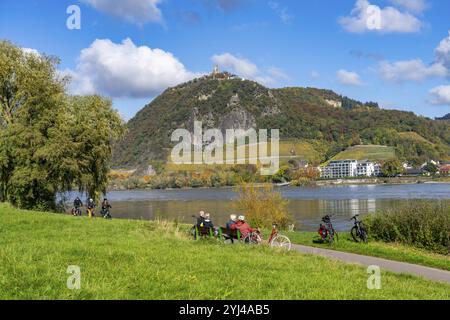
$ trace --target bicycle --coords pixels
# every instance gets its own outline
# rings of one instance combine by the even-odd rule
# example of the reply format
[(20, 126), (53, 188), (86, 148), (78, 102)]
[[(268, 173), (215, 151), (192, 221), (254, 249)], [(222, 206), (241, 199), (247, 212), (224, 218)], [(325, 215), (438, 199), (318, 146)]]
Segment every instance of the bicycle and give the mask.
[(102, 209), (101, 212), (101, 214), (104, 219), (111, 220), (112, 218), (111, 214), (110, 213), (109, 209)]
[[(286, 236), (279, 234), (279, 232), (276, 224), (273, 224), (271, 233), (267, 242), (268, 245), (273, 248), (280, 248), (290, 252), (292, 245), (290, 239)], [(259, 228), (257, 231), (249, 233), (243, 240), (244, 243), (247, 244), (259, 245), (263, 243), (263, 240)]]
[(367, 243), (368, 241), (368, 234), (366, 229), (362, 221), (358, 220), (359, 214), (358, 214), (353, 217), (350, 221), (354, 220), (354, 225), (352, 229), (351, 230), (351, 234), (354, 241), (358, 243), (361, 242)]
[(72, 213), (73, 216), (82, 216), (82, 212), (80, 208), (78, 207), (74, 208), (73, 208), (71, 213)]
[(339, 236), (335, 229), (334, 228), (331, 219), (334, 215), (327, 215), (322, 218), (322, 222), (325, 224), (320, 224), (320, 226), (318, 232), (322, 239), (322, 241), (328, 241), (330, 245), (334, 243), (336, 241), (338, 241)]
[(94, 208), (87, 208), (87, 216), (90, 218), (96, 217), (95, 216)]

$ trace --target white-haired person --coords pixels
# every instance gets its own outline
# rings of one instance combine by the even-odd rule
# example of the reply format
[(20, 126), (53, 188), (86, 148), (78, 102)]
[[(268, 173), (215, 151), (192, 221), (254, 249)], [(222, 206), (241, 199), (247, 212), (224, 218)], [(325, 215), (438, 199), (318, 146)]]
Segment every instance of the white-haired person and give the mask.
[(238, 217), (238, 221), (233, 225), (232, 225), (230, 229), (233, 230), (239, 230), (242, 238), (246, 238), (249, 233), (257, 231), (253, 229), (252, 229), (249, 224), (245, 221), (245, 216), (242, 215)]
[(204, 224), (203, 226), (207, 228), (214, 228), (214, 225), (212, 221), (211, 222), (211, 217), (209, 213), (206, 213), (204, 216)]
[(229, 230), (231, 230), (231, 226), (235, 224), (236, 224), (237, 220), (237, 215), (233, 214), (231, 215), (230, 216), (230, 220), (227, 222), (226, 227)]
[(197, 218), (197, 225), (198, 227), (202, 227), (204, 226), (205, 218), (205, 212), (200, 210), (199, 215)]

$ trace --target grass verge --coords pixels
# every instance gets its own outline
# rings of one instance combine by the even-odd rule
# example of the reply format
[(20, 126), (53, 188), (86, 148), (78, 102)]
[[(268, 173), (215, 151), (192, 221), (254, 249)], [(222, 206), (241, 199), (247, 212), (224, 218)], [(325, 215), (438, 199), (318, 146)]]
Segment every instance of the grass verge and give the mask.
[[(366, 285), (368, 277), (365, 268), (293, 252), (285, 253), (274, 251), (266, 247), (228, 246), (215, 241), (190, 241), (176, 225), (165, 222), (153, 222), (117, 220), (108, 221), (17, 210), (0, 203), (0, 299), (258, 299), (450, 299), (450, 286), (432, 282), (412, 276), (382, 273), (382, 290), (368, 290)], [(67, 269), (71, 264), (81, 267), (81, 290), (75, 291), (69, 290), (66, 285), (68, 277)]]
[(321, 244), (313, 243), (313, 239), (318, 238), (317, 233), (311, 232), (292, 232), (287, 234), (293, 243), (327, 249), (364, 255), (382, 258), (397, 261), (410, 263), (450, 271), (450, 256), (437, 254), (423, 249), (419, 249), (414, 247), (401, 244), (393, 243), (392, 244), (370, 240), (368, 244), (357, 243), (352, 240), (350, 233), (339, 233), (339, 241), (330, 246), (329, 244)]

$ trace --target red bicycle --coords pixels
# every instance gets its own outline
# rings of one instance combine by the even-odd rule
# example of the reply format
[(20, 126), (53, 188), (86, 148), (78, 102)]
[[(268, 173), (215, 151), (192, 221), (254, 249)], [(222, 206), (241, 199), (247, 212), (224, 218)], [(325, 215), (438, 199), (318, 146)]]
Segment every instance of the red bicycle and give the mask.
[[(287, 251), (290, 251), (292, 247), (292, 243), (288, 237), (280, 234), (276, 224), (274, 224), (270, 235), (267, 244), (271, 247), (276, 248), (280, 248)], [(259, 245), (264, 242), (261, 233), (259, 229), (257, 231), (249, 233), (242, 241), (246, 244)]]

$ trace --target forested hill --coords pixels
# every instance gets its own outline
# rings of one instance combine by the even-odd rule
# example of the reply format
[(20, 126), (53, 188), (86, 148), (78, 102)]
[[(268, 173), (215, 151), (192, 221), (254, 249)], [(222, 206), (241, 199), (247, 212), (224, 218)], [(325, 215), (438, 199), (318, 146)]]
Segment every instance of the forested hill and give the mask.
[(180, 127), (192, 130), (194, 121), (202, 121), (205, 128), (235, 129), (239, 128), (246, 129), (250, 128), (281, 129), (281, 139), (298, 139), (309, 142), (321, 156), (321, 161), (326, 161), (350, 145), (361, 144), (372, 144), (394, 146), (400, 159), (419, 162), (431, 159), (447, 159), (450, 155), (450, 123), (417, 116), (411, 112), (380, 109), (375, 102), (364, 103), (341, 96), (331, 91), (311, 88), (295, 88), (269, 89), (255, 82), (245, 80), (223, 73), (219, 79), (211, 76), (200, 78), (167, 90), (139, 112), (128, 124), (129, 131), (124, 141), (116, 146), (113, 155), (113, 166), (126, 168), (146, 167), (151, 160), (165, 160), (172, 145), (170, 140), (172, 132)]
[(450, 120), (450, 113), (440, 118), (435, 119), (437, 120)]

